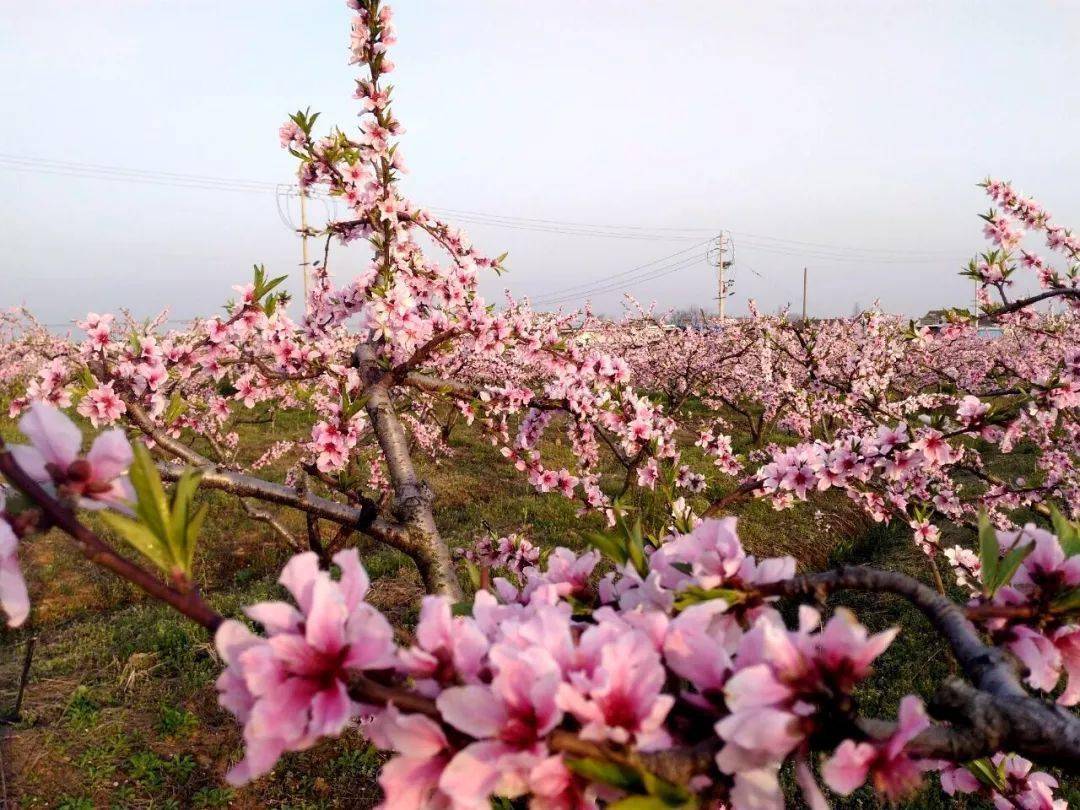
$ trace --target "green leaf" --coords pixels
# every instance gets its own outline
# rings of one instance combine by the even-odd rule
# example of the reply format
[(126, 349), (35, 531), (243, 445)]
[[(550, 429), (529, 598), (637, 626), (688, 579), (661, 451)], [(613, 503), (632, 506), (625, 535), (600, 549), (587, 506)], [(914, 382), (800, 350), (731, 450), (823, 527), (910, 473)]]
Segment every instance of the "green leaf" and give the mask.
[(1051, 603), (1050, 607), (1053, 612), (1062, 613), (1067, 613), (1080, 610), (1080, 588), (1075, 588), (1063, 594), (1057, 598)]
[(966, 763), (965, 768), (974, 775), (979, 782), (989, 787), (999, 790), (1004, 790), (1005, 786), (1004, 774), (999, 766), (995, 766), (989, 758), (982, 758)]
[(635, 521), (627, 537), (627, 547), (629, 558), (640, 576), (645, 577), (649, 572), (648, 562), (644, 552), (644, 541), (642, 531), (642, 524), (639, 516)]
[(185, 535), (186, 548), (183, 563), (185, 573), (190, 576), (193, 570), (194, 556), (202, 526), (208, 511), (208, 505), (204, 503), (198, 507), (193, 516), (189, 521)]
[(620, 566), (625, 564), (629, 558), (623, 542), (621, 538), (609, 533), (590, 531), (585, 534), (585, 540), (604, 555)]
[(737, 590), (721, 588), (704, 589), (696, 586), (692, 586), (678, 593), (674, 606), (679, 610), (683, 610), (693, 605), (717, 599), (723, 599), (730, 607), (745, 601), (746, 597), (745, 593)]
[(999, 555), (999, 545), (994, 528), (990, 522), (986, 512), (982, 511), (979, 516), (978, 523), (979, 549), (982, 583), (984, 587), (984, 592), (988, 595), (992, 595), (991, 584), (996, 578)]
[(284, 275), (270, 280), (271, 281), (265, 283), (262, 288), (262, 293), (265, 294), (269, 292), (286, 280), (288, 276)]
[(105, 520), (130, 543), (170, 576), (180, 573), (190, 577), (198, 539), (207, 511), (206, 504), (194, 508), (194, 499), (202, 474), (188, 469), (181, 474), (172, 492), (171, 499), (167, 497), (159, 472), (144, 445), (137, 443), (133, 447), (135, 457), (129, 475), (137, 497), (135, 508), (136, 520), (104, 513)]
[(1020, 565), (1034, 550), (1035, 546), (1034, 542), (1030, 542), (1025, 545), (1011, 549), (999, 563), (992, 586), (991, 595), (1010, 582), (1013, 576)]
[(174, 421), (188, 409), (188, 405), (181, 395), (179, 391), (174, 391), (164, 416), (165, 422), (170, 423)]
[(170, 526), (169, 506), (159, 473), (147, 449), (143, 444), (136, 442), (133, 447), (134, 453), (134, 460), (129, 471), (129, 476), (137, 497), (136, 513), (157, 537), (164, 539), (169, 536)]
[(185, 470), (178, 480), (173, 493), (171, 509), (170, 531), (168, 539), (174, 563), (182, 569), (185, 574), (190, 575), (198, 536), (206, 511), (206, 504), (193, 511), (192, 507), (195, 493), (200, 483), (201, 474), (191, 470)]
[(1067, 558), (1080, 554), (1080, 526), (1075, 522), (1068, 520), (1055, 506), (1051, 504), (1051, 519), (1054, 531)]
[(609, 810), (669, 810), (672, 806), (661, 798), (656, 796), (644, 796), (638, 795), (628, 797), (615, 802), (609, 806)]
[(600, 782), (627, 792), (640, 793), (645, 789), (644, 781), (640, 772), (636, 769), (608, 761), (589, 758), (566, 759), (565, 764), (572, 771), (590, 781)]
[(682, 808), (694, 806), (693, 798), (686, 788), (660, 778), (647, 770), (643, 770), (642, 774), (646, 789), (649, 795), (661, 799), (667, 807), (677, 807)]
[(146, 525), (122, 515), (108, 511), (101, 511), (100, 515), (107, 525), (115, 531), (134, 548), (148, 558), (163, 571), (169, 571), (172, 567), (171, 555), (165, 543)]

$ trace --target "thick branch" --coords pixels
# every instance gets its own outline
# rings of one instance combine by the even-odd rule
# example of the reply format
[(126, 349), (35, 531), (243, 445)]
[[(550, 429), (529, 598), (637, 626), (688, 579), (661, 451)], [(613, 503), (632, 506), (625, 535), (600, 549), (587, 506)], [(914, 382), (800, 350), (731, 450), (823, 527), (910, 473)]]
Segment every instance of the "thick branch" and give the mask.
[(1080, 288), (1054, 288), (1038, 294), (1011, 302), (986, 313), (986, 317), (993, 319), (1024, 309), (1034, 304), (1047, 299), (1058, 297), (1080, 300)]
[(828, 572), (807, 575), (761, 587), (760, 592), (772, 595), (822, 598), (829, 593), (844, 590), (896, 593), (920, 610), (948, 644), (971, 686), (953, 678), (942, 687), (931, 706), (937, 715), (956, 724), (957, 732), (946, 736), (940, 728), (920, 739), (925, 754), (956, 759), (970, 759), (1003, 750), (1014, 750), (1049, 764), (1080, 766), (1080, 718), (1061, 708), (1030, 696), (1023, 688), (1012, 665), (1003, 650), (986, 646), (960, 606), (918, 581), (896, 572), (851, 566)]
[[(402, 526), (378, 516), (376, 506), (368, 500), (358, 507), (325, 498), (281, 484), (242, 473), (209, 466), (195, 468), (201, 473), (200, 486), (222, 491), (242, 497), (249, 497), (293, 508), (359, 531), (379, 541), (409, 553), (412, 547)], [(174, 481), (189, 467), (168, 463), (160, 463), (158, 468), (164, 478)]]

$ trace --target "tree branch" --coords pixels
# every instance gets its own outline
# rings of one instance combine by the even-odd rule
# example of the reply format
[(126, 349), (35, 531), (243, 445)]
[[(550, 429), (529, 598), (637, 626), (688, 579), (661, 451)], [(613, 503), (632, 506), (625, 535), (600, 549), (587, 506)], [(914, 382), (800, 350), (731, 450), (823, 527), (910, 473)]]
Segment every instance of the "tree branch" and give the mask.
[(42, 510), (49, 524), (62, 530), (72, 538), (84, 557), (93, 563), (112, 572), (135, 585), (149, 595), (167, 604), (213, 633), (223, 619), (204, 602), (197, 590), (179, 591), (167, 585), (154, 575), (118, 554), (92, 530), (80, 523), (72, 511), (51, 495), (20, 468), (8, 451), (0, 451), (0, 470), (11, 484), (25, 495)]

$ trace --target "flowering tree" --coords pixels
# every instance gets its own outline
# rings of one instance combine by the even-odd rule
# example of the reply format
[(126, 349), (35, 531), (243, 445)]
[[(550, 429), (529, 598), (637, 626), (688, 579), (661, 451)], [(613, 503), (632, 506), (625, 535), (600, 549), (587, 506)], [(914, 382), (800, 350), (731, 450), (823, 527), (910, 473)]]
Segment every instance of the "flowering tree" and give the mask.
[[(408, 554), (416, 563), (427, 590), (457, 596), (460, 588), (432, 511), (433, 492), (417, 471), (413, 454), (446, 455), (442, 422), (452, 412), (477, 425), (540, 492), (557, 490), (593, 509), (608, 509), (611, 500), (598, 484), (601, 456), (609, 452), (630, 468), (652, 454), (668, 452), (673, 423), (629, 385), (626, 364), (567, 337), (566, 320), (534, 315), (527, 305), (511, 300), (498, 312), (476, 292), (479, 272), (501, 272), (501, 260), (480, 256), (464, 235), (403, 198), (396, 183), (404, 164), (394, 136), (399, 130), (384, 77), (394, 69), (387, 50), (396, 38), (387, 6), (361, 6), (352, 26), (351, 55), (366, 73), (355, 90), (363, 109), (358, 137), (336, 130), (319, 139), (312, 134), (317, 115), (297, 112), (281, 129), (281, 142), (300, 160), (299, 181), (303, 189), (319, 189), (346, 202), (352, 218), (326, 226), (326, 248), (300, 322), (289, 317), (279, 282), (259, 266), (224, 316), (196, 321), (188, 330), (163, 332), (164, 315), (146, 324), (93, 312), (79, 324), (87, 338), (78, 344), (57, 343), (25, 394), (11, 402), (15, 415), (37, 398), (64, 407), (78, 400), (77, 410), (96, 426), (123, 423), (138, 432), (160, 459), (162, 475), (175, 480), (187, 465), (198, 469), (200, 486), (235, 493), (251, 516), (266, 521), (287, 544), (313, 549), (325, 563), (358, 531)], [(308, 442), (278, 442), (256, 460), (244, 460), (236, 426), (261, 404), (312, 411), (317, 417)], [(368, 241), (373, 260), (350, 283), (334, 288), (326, 264), (332, 242)], [(560, 419), (575, 449), (576, 469), (550, 468), (542, 459), (538, 443), (548, 426)], [(289, 506), (307, 514), (307, 543), (297, 539), (265, 504)], [(260, 478), (260, 470), (286, 458), (294, 464), (284, 483)], [(443, 266), (425, 257), (424, 246), (444, 251), (450, 264)], [(322, 539), (321, 520), (338, 526), (333, 539)], [(30, 337), (42, 343), (50, 338), (40, 327)]]
[[(80, 324), (87, 338), (75, 344), (11, 315), (4, 386), (29, 384), (12, 405), (29, 443), (0, 451), (0, 469), (11, 487), (0, 518), (0, 603), (10, 625), (23, 624), (31, 609), (17, 554), (28, 537), (54, 527), (69, 534), (82, 554), (213, 632), (224, 667), (218, 681), (221, 704), (243, 725), (245, 756), (228, 774), (234, 784), (260, 777), (281, 757), (358, 724), (374, 745), (392, 754), (380, 777), (387, 808), (484, 808), (494, 796), (540, 808), (782, 807), (781, 768), (790, 763), (807, 804), (825, 807), (822, 785), (842, 795), (867, 784), (889, 801), (907, 795), (936, 770), (947, 793), (977, 793), (1001, 806), (1055, 807), (1053, 776), (1033, 768), (1080, 766), (1080, 719), (1068, 708), (1080, 701), (1080, 558), (1076, 407), (1080, 384), (1076, 319), (1036, 315), (1031, 305), (1052, 297), (1076, 303), (1076, 270), (1057, 272), (1031, 253), (1019, 261), (1037, 270), (1045, 293), (1016, 301), (1007, 296), (1021, 222), (1076, 260), (1076, 240), (1003, 184), (986, 184), (1004, 209), (985, 218), (999, 247), (970, 268), (984, 284), (983, 308), (1006, 327), (1008, 339), (988, 345), (961, 316), (936, 335), (875, 312), (845, 321), (803, 323), (763, 316), (709, 331), (671, 330), (649, 318), (612, 328), (585, 316), (548, 316), (512, 299), (498, 312), (476, 294), (478, 272), (501, 270), (501, 260), (482, 256), (455, 230), (403, 198), (396, 183), (403, 168), (388, 84), (391, 12), (377, 0), (355, 0), (350, 51), (361, 68), (361, 134), (313, 135), (316, 116), (297, 112), (281, 130), (281, 141), (300, 160), (300, 184), (343, 199), (351, 218), (330, 224), (303, 318), (291, 319), (276, 280), (259, 267), (224, 316), (200, 320), (184, 331), (93, 313)], [(415, 454), (445, 455), (450, 415), (474, 424), (540, 492), (556, 491), (608, 516), (610, 532), (591, 535), (594, 551), (540, 551), (515, 536), (480, 544), (466, 555), (486, 572), (466, 599), (432, 512), (433, 493), (417, 472)], [(766, 497), (779, 509), (828, 488), (841, 488), (877, 518), (904, 516), (929, 554), (937, 553), (937, 520), (978, 523), (978, 549), (951, 549), (958, 579), (970, 594), (962, 605), (902, 574), (860, 567), (797, 575), (793, 558), (757, 559), (742, 549), (734, 517), (718, 517), (737, 497)], [(244, 621), (220, 616), (199, 593), (193, 561), (205, 509), (196, 499), (200, 487), (229, 491), (296, 551), (279, 577), (291, 600), (250, 605)], [(893, 722), (864, 715), (857, 692), (900, 629), (872, 633), (849, 611), (819, 612), (829, 596), (844, 591), (891, 592), (920, 610), (953, 654), (958, 670), (929, 700), (907, 695)], [(369, 580), (350, 538), (358, 531), (402, 550), (415, 560), (428, 592), (413, 637), (399, 643), (387, 619), (366, 601)], [(245, 459), (236, 426), (259, 407), (304, 409), (315, 417), (309, 440), (277, 443), (258, 459)], [(616, 492), (699, 493), (707, 487), (711, 503), (703, 519), (682, 503), (660, 526), (631, 520)], [(344, 286), (333, 287), (327, 263), (333, 241), (367, 240), (372, 262)], [(1023, 442), (1037, 448), (1038, 481), (1001, 480), (985, 459)], [(719, 473), (744, 479), (726, 494), (686, 461), (675, 438), (689, 428)], [(796, 437), (793, 447), (768, 446), (740, 459), (723, 420), (741, 422), (757, 447), (777, 428)], [(567, 431), (577, 466), (557, 469), (542, 456), (542, 438), (554, 428)], [(124, 557), (79, 519), (79, 510), (93, 510), (141, 556)], [(72, 407), (102, 432), (84, 455), (79, 430), (59, 409)], [(304, 543), (267, 506), (296, 508), (308, 517)], [(624, 472), (622, 487), (600, 487), (604, 459)], [(259, 472), (285, 458), (291, 473), (280, 483)], [(1019, 506), (1042, 522), (1016, 526)], [(426, 248), (446, 254), (446, 265), (427, 259)]]

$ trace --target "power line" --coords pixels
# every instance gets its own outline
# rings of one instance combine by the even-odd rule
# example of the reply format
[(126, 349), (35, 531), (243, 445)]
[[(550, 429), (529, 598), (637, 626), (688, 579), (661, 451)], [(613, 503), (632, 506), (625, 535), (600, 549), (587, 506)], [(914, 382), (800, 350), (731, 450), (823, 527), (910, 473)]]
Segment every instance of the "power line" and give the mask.
[(609, 230), (633, 230), (655, 232), (659, 231), (711, 233), (716, 229), (697, 227), (676, 228), (627, 225), (609, 225), (537, 218), (529, 218), (506, 215), (496, 215), (482, 212), (433, 206), (430, 210), (441, 211), (457, 215), (493, 217), (521, 222), (535, 222), (553, 225), (588, 228), (599, 228)]
[[(908, 257), (857, 255), (845, 254), (838, 251), (831, 251), (808, 249), (797, 249), (757, 243), (743, 239), (739, 241), (741, 246), (752, 251), (758, 251), (800, 258), (811, 258), (820, 259), (826, 262), (858, 262), (872, 264), (895, 264), (899, 265), (922, 264), (940, 264), (950, 260), (946, 257), (922, 257), (916, 256)], [(953, 261), (962, 261), (962, 254), (957, 252), (950, 254)]]
[[(288, 196), (298, 193), (295, 185), (156, 170), (134, 169), (109, 165), (55, 160), (0, 153), (0, 169), (93, 179), (101, 179), (194, 189), (251, 193), (274, 193), (279, 199), (284, 188)], [(558, 234), (648, 241), (695, 240), (705, 233), (713, 233), (715, 229), (699, 227), (671, 227), (586, 223), (578, 221), (541, 218), (531, 218), (433, 206), (432, 211), (447, 213), (470, 223), (514, 230), (527, 230)], [(731, 229), (731, 233), (745, 240), (748, 247), (785, 255), (794, 255), (838, 261), (864, 261), (878, 263), (930, 263), (948, 257), (965, 256), (968, 252), (931, 249), (876, 248), (799, 240), (740, 231)], [(311, 196), (334, 200), (330, 195), (314, 192)]]
[(682, 259), (672, 264), (657, 268), (644, 275), (629, 279), (612, 281), (578, 292), (567, 295), (554, 297), (548, 296), (537, 299), (534, 303), (541, 306), (550, 306), (595, 295), (625, 290), (642, 283), (654, 280), (671, 274), (703, 261), (705, 257), (701, 254)]
[(705, 239), (686, 248), (650, 261), (627, 270), (612, 274), (588, 281), (553, 290), (542, 295), (538, 300), (562, 296), (568, 293), (585, 290), (593, 286), (607, 284), (614, 280), (635, 274), (642, 270), (646, 270), (671, 259), (688, 253), (708, 243), (712, 239)]
[(5, 168), (22, 171), (42, 171), (50, 173), (138, 182), (156, 182), (162, 184), (242, 191), (273, 192), (279, 184), (262, 181), (223, 178), (212, 176), (119, 167), (106, 165), (23, 157), (0, 152), (0, 164)]

